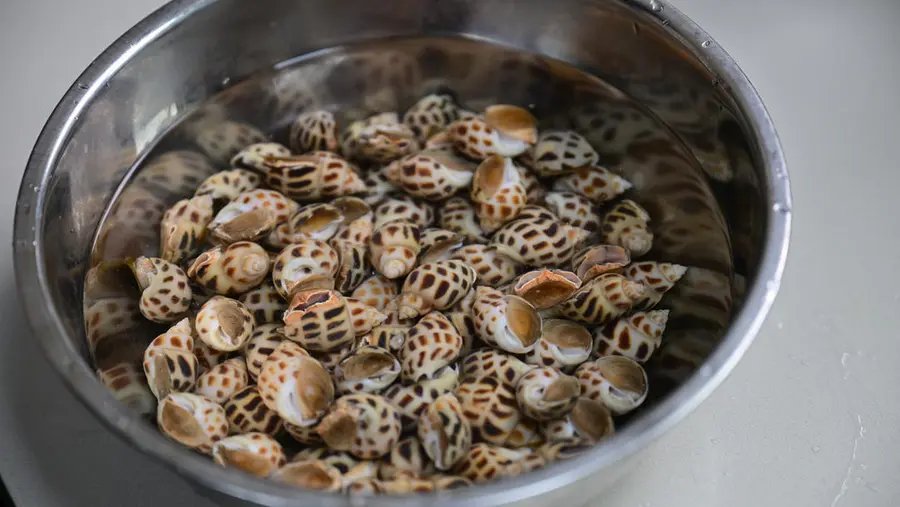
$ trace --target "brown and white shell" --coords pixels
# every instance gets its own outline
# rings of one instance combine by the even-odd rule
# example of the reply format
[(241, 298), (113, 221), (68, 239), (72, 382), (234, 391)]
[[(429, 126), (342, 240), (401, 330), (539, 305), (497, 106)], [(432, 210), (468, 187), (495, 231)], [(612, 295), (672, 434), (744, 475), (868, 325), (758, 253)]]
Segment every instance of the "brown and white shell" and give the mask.
[(430, 228), (422, 231), (420, 238), (421, 251), (418, 260), (419, 264), (426, 264), (450, 259), (453, 254), (465, 244), (466, 238), (462, 235), (448, 230), (435, 228)]
[(210, 347), (218, 351), (229, 352), (238, 350), (248, 341), (254, 330), (255, 324), (252, 316), (247, 308), (239, 301), (221, 296), (215, 296), (205, 303), (196, 315), (195, 324), (196, 333), (200, 340)]
[(534, 174), (530, 169), (520, 164), (516, 164), (520, 179), (520, 182), (526, 190), (526, 204), (539, 204), (543, 203), (548, 191), (547, 189)]
[(596, 166), (585, 166), (575, 170), (556, 179), (552, 187), (553, 191), (565, 191), (572, 192), (582, 195), (597, 205), (610, 201), (632, 188), (632, 184), (620, 176), (602, 167)]
[(477, 284), (497, 288), (510, 282), (515, 278), (517, 271), (517, 265), (508, 258), (498, 254), (496, 250), (486, 245), (474, 244), (465, 246), (457, 250), (451, 255), (450, 259), (461, 261), (472, 268), (476, 272)]
[(460, 378), (465, 381), (478, 380), (485, 378), (497, 378), (512, 386), (516, 385), (521, 377), (528, 371), (532, 369), (532, 365), (527, 364), (517, 357), (494, 349), (486, 349), (473, 352), (462, 359), (460, 363)]
[(156, 399), (150, 390), (145, 377), (134, 364), (122, 362), (108, 368), (98, 370), (98, 376), (106, 388), (110, 390), (118, 401), (127, 407), (142, 415), (152, 414), (155, 410), (156, 404)]
[(264, 282), (259, 286), (241, 295), (239, 299), (247, 308), (251, 313), (257, 326), (269, 323), (280, 323), (282, 318), (283, 313), (287, 308), (287, 304), (280, 295), (271, 282)]
[(641, 364), (628, 357), (618, 355), (602, 356), (594, 361), (583, 364), (578, 368), (575, 374), (580, 383), (582, 396), (604, 404), (614, 415), (623, 415), (639, 407), (645, 400), (649, 391), (649, 383), (647, 373)]
[(617, 273), (606, 273), (587, 282), (567, 300), (559, 304), (552, 309), (558, 315), (584, 324), (597, 326), (611, 321), (621, 316), (631, 309), (634, 303), (642, 298), (646, 290), (643, 285), (629, 280)]
[(374, 222), (373, 226), (376, 230), (388, 222), (395, 221), (405, 221), (413, 224), (421, 228), (426, 228), (432, 226), (435, 221), (435, 213), (433, 207), (425, 201), (414, 198), (405, 194), (394, 194), (384, 200), (375, 207), (374, 214)]
[(404, 430), (415, 428), (419, 417), (428, 405), (444, 393), (451, 391), (457, 387), (458, 374), (454, 368), (446, 368), (441, 370), (436, 378), (409, 385), (402, 385), (398, 383), (391, 386), (383, 393), (384, 398), (388, 400), (394, 407), (399, 415)]
[(551, 367), (567, 371), (583, 363), (588, 360), (593, 348), (593, 338), (589, 330), (580, 324), (564, 319), (545, 319), (543, 323), (541, 336), (533, 350), (524, 357), (525, 361), (532, 365)]
[(504, 224), (515, 218), (525, 205), (527, 197), (525, 188), (521, 182), (518, 171), (512, 159), (496, 155), (487, 158), (479, 165), (475, 173), (472, 183), (471, 199), (474, 204), (481, 228), (487, 232), (495, 231)]
[(334, 287), (334, 280), (339, 267), (339, 260), (338, 255), (331, 246), (321, 240), (307, 239), (290, 245), (282, 250), (275, 258), (272, 269), (272, 281), (279, 294), (286, 300), (290, 300), (293, 294), (299, 291), (317, 288), (330, 289)]
[(257, 477), (267, 477), (285, 464), (287, 460), (282, 446), (274, 438), (264, 433), (255, 432), (223, 438), (212, 446), (212, 458), (219, 465), (230, 468), (235, 468)]
[(516, 391), (512, 384), (508, 383), (504, 379), (493, 377), (484, 377), (479, 379), (467, 379), (461, 382), (454, 392), (461, 405), (464, 414), (472, 429), (473, 441), (482, 441), (500, 445), (506, 441), (512, 431), (516, 428), (522, 417), (521, 411), (516, 400)]
[(398, 191), (398, 188), (387, 178), (386, 171), (386, 167), (376, 170), (370, 170), (363, 178), (364, 184), (366, 188), (363, 192), (363, 199), (369, 206), (376, 206), (386, 199), (388, 195)]
[(539, 421), (546, 421), (561, 418), (573, 409), (580, 394), (580, 385), (578, 380), (574, 377), (564, 374), (555, 368), (542, 366), (529, 371), (522, 376), (516, 387), (516, 397), (520, 408), (524, 415)]
[(582, 282), (586, 282), (604, 273), (613, 272), (619, 272), (631, 262), (630, 253), (625, 248), (613, 245), (596, 245), (584, 248), (575, 253), (572, 259), (572, 269)]
[(245, 360), (241, 357), (237, 357), (225, 361), (213, 367), (198, 377), (194, 392), (214, 401), (219, 404), (223, 404), (235, 393), (248, 385), (249, 379)]
[(458, 120), (449, 125), (447, 129), (457, 151), (473, 159), (482, 160), (494, 154), (509, 157), (514, 157), (520, 155), (537, 142), (537, 121), (530, 112), (523, 108), (510, 105), (496, 105), (486, 108), (483, 119), (475, 116)]
[(160, 323), (172, 322), (182, 318), (189, 308), (192, 297), (192, 292), (184, 271), (173, 263), (159, 258), (141, 256), (134, 261), (132, 268), (141, 293), (139, 308), (142, 315), (149, 320)]
[(328, 492), (335, 492), (340, 491), (343, 484), (343, 478), (341, 472), (335, 467), (320, 460), (301, 460), (299, 461), (292, 461), (273, 473), (269, 478), (280, 482), (301, 488), (312, 489)]
[(434, 311), (421, 318), (417, 324), (410, 328), (399, 354), (402, 379), (408, 383), (414, 383), (435, 378), (443, 368), (450, 366), (456, 361), (463, 344), (462, 338), (449, 320), (441, 312)]
[(343, 217), (343, 222), (333, 239), (351, 242), (351, 243), (367, 245), (374, 229), (374, 213), (370, 206), (363, 200), (359, 198), (350, 196), (344, 196), (334, 200), (330, 203), (338, 209)]
[(296, 342), (306, 350), (317, 352), (327, 352), (342, 349), (353, 344), (356, 338), (351, 315), (346, 299), (337, 291), (326, 289), (312, 289), (296, 293), (284, 315), (284, 327), (281, 332), (288, 339)]
[(252, 241), (262, 238), (267, 234), (278, 224), (286, 221), (299, 209), (297, 204), (275, 190), (255, 189), (240, 194), (220, 210), (208, 225), (209, 234), (217, 241), (223, 243), (233, 243), (239, 241)]
[(353, 456), (363, 459), (375, 459), (387, 455), (400, 439), (401, 429), (400, 418), (393, 406), (382, 396), (364, 393), (344, 395), (337, 399), (317, 426), (317, 431), (331, 449), (350, 452)]
[(558, 176), (582, 167), (596, 164), (599, 159), (599, 155), (584, 137), (572, 130), (551, 130), (542, 132), (536, 143), (527, 154), (530, 166), (540, 177)]
[(403, 121), (412, 131), (420, 142), (424, 142), (432, 136), (442, 131), (458, 117), (457, 106), (450, 95), (442, 94), (430, 94), (423, 97), (407, 110), (403, 117)]
[(308, 427), (294, 425), (286, 422), (284, 425), (285, 432), (295, 441), (306, 446), (317, 446), (324, 445), (324, 442), (317, 432), (315, 426), (306, 426)]
[(551, 212), (543, 205), (531, 204), (527, 204), (521, 211), (516, 220), (533, 219), (539, 219), (553, 221), (558, 221), (559, 219), (555, 214)]
[(256, 379), (260, 372), (263, 364), (268, 357), (285, 339), (284, 335), (280, 331), (281, 323), (268, 323), (257, 325), (250, 337), (245, 344), (243, 353), (246, 359), (248, 373), (252, 379)]
[(235, 199), (240, 195), (258, 188), (261, 180), (260, 176), (255, 172), (244, 169), (230, 169), (218, 172), (210, 176), (202, 182), (195, 192), (195, 196), (209, 196), (215, 203), (226, 203)]
[(265, 404), (286, 422), (300, 426), (310, 426), (315, 424), (325, 413), (334, 400), (335, 392), (331, 375), (321, 364), (298, 345), (289, 341), (283, 341), (265, 361), (258, 378), (258, 388)]
[(203, 129), (197, 134), (196, 143), (210, 159), (221, 164), (225, 164), (242, 149), (256, 143), (262, 143), (266, 141), (266, 136), (257, 128), (248, 124), (227, 120), (207, 123)]
[(200, 246), (206, 237), (207, 225), (213, 218), (213, 202), (210, 196), (198, 196), (179, 201), (164, 213), (160, 227), (160, 257), (174, 264), (179, 265), (196, 255)]
[(595, 330), (595, 346), (594, 353), (603, 356), (616, 354), (628, 357), (640, 363), (645, 363), (660, 345), (669, 315), (669, 310), (651, 310), (644, 312), (637, 312)]
[(395, 161), (386, 167), (385, 174), (390, 181), (407, 193), (416, 197), (433, 201), (447, 199), (459, 191), (469, 186), (473, 178), (473, 172), (476, 166), (467, 160), (450, 152), (432, 150), (416, 153)]
[(218, 246), (206, 251), (196, 258), (187, 271), (188, 275), (194, 283), (216, 294), (228, 296), (235, 296), (246, 292), (258, 286), (266, 279), (271, 264), (269, 254), (260, 246), (255, 243), (245, 241), (241, 241), (225, 246)]
[(477, 443), (472, 445), (469, 451), (454, 469), (455, 473), (477, 484), (499, 479), (517, 476), (529, 471), (540, 468), (545, 465), (545, 460), (538, 452), (532, 449), (511, 449), (488, 443)]
[(377, 228), (370, 239), (369, 246), (370, 260), (375, 269), (381, 274), (390, 279), (395, 279), (403, 276), (412, 271), (415, 266), (417, 257), (420, 251), (420, 228), (409, 221), (391, 221)]
[(517, 354), (527, 353), (532, 350), (541, 334), (541, 317), (532, 305), (520, 297), (512, 295), (505, 295), (500, 291), (487, 287), (481, 286), (476, 288), (476, 298), (473, 304), (472, 314), (480, 338), (488, 344), (509, 352)]
[(523, 416), (517, 425), (509, 434), (504, 442), (503, 446), (515, 449), (527, 447), (533, 448), (542, 444), (545, 440), (541, 432), (541, 427), (539, 422), (527, 417)]
[(184, 318), (164, 333), (156, 337), (145, 350), (143, 357), (143, 368), (150, 390), (157, 399), (161, 399), (171, 392), (188, 392), (194, 389), (199, 371), (199, 365), (196, 357), (193, 352), (193, 341), (189, 320)]
[(351, 296), (364, 304), (375, 308), (381, 311), (385, 310), (389, 302), (396, 298), (399, 293), (397, 287), (397, 282), (380, 275), (372, 275), (365, 280), (352, 291)]
[(372, 163), (385, 164), (402, 157), (418, 151), (419, 145), (414, 132), (410, 127), (400, 122), (398, 115), (392, 112), (374, 115), (364, 120), (359, 120), (351, 124), (341, 136), (341, 151), (350, 158)]
[(684, 276), (688, 268), (678, 264), (650, 261), (633, 263), (622, 272), (629, 279), (641, 283), (648, 288), (643, 298), (634, 305), (635, 310), (647, 310), (653, 308), (672, 287)]
[(514, 280), (507, 288), (507, 293), (516, 295), (527, 301), (536, 309), (540, 310), (549, 308), (569, 298), (582, 284), (580, 279), (572, 272), (561, 270), (545, 268), (524, 273)]
[(283, 422), (279, 416), (264, 403), (256, 385), (249, 385), (235, 392), (223, 405), (229, 424), (231, 434), (240, 434), (254, 432), (259, 432), (274, 436), (279, 434), (283, 426)]
[(650, 217), (646, 210), (630, 199), (625, 199), (616, 204), (603, 218), (601, 228), (604, 240), (607, 243), (624, 247), (629, 251), (632, 257), (639, 257), (645, 254), (651, 249), (653, 242), (653, 234), (649, 228)]
[(578, 398), (572, 410), (561, 418), (543, 423), (541, 430), (547, 442), (562, 442), (574, 439), (582, 439), (594, 444), (605, 438), (613, 435), (615, 431), (615, 425), (610, 410), (601, 402), (583, 396)]
[(388, 387), (399, 377), (401, 370), (400, 362), (389, 352), (382, 348), (369, 345), (363, 345), (353, 350), (347, 355), (342, 358), (334, 368), (333, 374), (339, 394), (363, 392), (370, 393), (377, 393)]
[(455, 475), (436, 475), (429, 478), (434, 486), (434, 491), (446, 491), (464, 488), (472, 486), (472, 481), (463, 477)]
[(472, 443), (472, 432), (467, 417), (463, 414), (461, 404), (451, 392), (442, 395), (429, 405), (419, 418), (417, 434), (426, 453), (433, 462), (438, 470), (446, 471), (450, 469), (466, 455)]
[(405, 341), (408, 331), (415, 322), (411, 319), (402, 319), (399, 315), (397, 300), (395, 299), (389, 302), (384, 309), (384, 313), (387, 317), (385, 321), (371, 330), (371, 333), (361, 338), (360, 344), (367, 344), (377, 346), (396, 354), (402, 347)]
[(428, 477), (434, 474), (435, 468), (422, 446), (420, 440), (415, 436), (410, 436), (401, 439), (381, 461), (379, 468), (379, 478), (383, 480), (391, 480), (403, 477), (414, 477), (419, 478)]
[(341, 474), (347, 474), (363, 462), (348, 452), (335, 450), (324, 446), (310, 446), (297, 452), (291, 460), (295, 462), (310, 460), (319, 460), (331, 466), (335, 467)]
[(316, 203), (300, 207), (287, 221), (280, 224), (268, 235), (266, 243), (274, 248), (281, 249), (293, 243), (307, 239), (313, 239), (327, 241), (336, 235), (344, 221), (343, 215), (337, 207), (326, 203)]
[(538, 267), (560, 265), (569, 261), (577, 244), (587, 236), (587, 231), (570, 226), (548, 216), (517, 219), (507, 224), (496, 232), (491, 239), (489, 245), (493, 247), (501, 254), (520, 264)]
[(561, 461), (574, 458), (593, 448), (593, 444), (590, 440), (580, 437), (570, 437), (568, 438), (548, 441), (540, 447), (537, 451), (542, 458), (547, 462)]
[(338, 268), (335, 278), (335, 288), (344, 294), (349, 294), (371, 275), (372, 268), (368, 254), (368, 245), (342, 240), (332, 240), (331, 245), (338, 255)]
[(224, 409), (218, 404), (200, 395), (180, 392), (171, 392), (159, 401), (156, 419), (159, 428), (164, 435), (187, 447), (206, 454), (210, 453), (214, 444), (228, 435), (229, 428)]
[(478, 220), (475, 207), (469, 200), (464, 197), (451, 197), (444, 202), (439, 213), (440, 215), (439, 224), (442, 228), (459, 234), (464, 236), (470, 241), (477, 243), (486, 243), (488, 240)]
[(558, 216), (563, 223), (592, 232), (599, 230), (601, 221), (600, 217), (595, 210), (592, 202), (583, 196), (573, 192), (565, 192), (553, 191), (546, 194), (545, 201), (549, 210)]
[(264, 175), (266, 184), (290, 198), (305, 201), (338, 197), (363, 192), (366, 188), (355, 166), (335, 153), (324, 151), (315, 151), (307, 154), (282, 157), (267, 157), (264, 161)]
[(458, 260), (448, 260), (421, 265), (411, 272), (404, 282), (398, 301), (400, 319), (413, 318), (433, 310), (444, 310), (450, 308), (466, 296), (473, 286), (477, 278), (476, 274), (473, 268)]
[(263, 142), (249, 145), (236, 154), (231, 160), (231, 166), (235, 168), (246, 169), (257, 171), (265, 171), (265, 159), (268, 157), (282, 157), (291, 155), (290, 149), (278, 143), (272, 142)]
[(290, 147), (297, 153), (304, 153), (310, 151), (320, 150), (336, 152), (339, 148), (337, 123), (334, 116), (331, 112), (323, 110), (311, 111), (300, 114), (293, 123), (290, 130)]

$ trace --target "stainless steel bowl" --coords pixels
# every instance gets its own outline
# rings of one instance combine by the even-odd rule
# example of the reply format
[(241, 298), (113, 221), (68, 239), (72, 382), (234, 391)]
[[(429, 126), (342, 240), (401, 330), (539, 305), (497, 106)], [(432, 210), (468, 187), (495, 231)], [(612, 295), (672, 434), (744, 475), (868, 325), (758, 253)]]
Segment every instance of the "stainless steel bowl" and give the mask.
[[(81, 300), (85, 271), (99, 260), (128, 253), (129, 245), (95, 244), (98, 227), (112, 200), (144, 156), (175, 148), (155, 142), (163, 133), (188, 144), (204, 118), (239, 118), (278, 134), (279, 122), (312, 103), (344, 104), (362, 110), (401, 106), (426, 89), (449, 87), (476, 102), (500, 99), (531, 106), (550, 124), (577, 123), (591, 138), (631, 140), (604, 153), (605, 161), (636, 182), (636, 197), (651, 209), (658, 238), (657, 256), (692, 266), (686, 281), (667, 299), (673, 316), (659, 360), (653, 365), (655, 401), (611, 439), (582, 456), (521, 477), (432, 497), (372, 498), (370, 505), (453, 505), (546, 504), (558, 499), (577, 506), (614, 480), (643, 448), (694, 409), (729, 373), (754, 338), (778, 290), (788, 246), (791, 206), (785, 163), (775, 129), (756, 92), (730, 57), (703, 31), (675, 9), (657, 0), (558, 0), (554, 2), (501, 0), (256, 0), (178, 0), (167, 5), (137, 25), (100, 55), (69, 89), (41, 132), (23, 178), (16, 213), (14, 248), (19, 291), (37, 340), (73, 392), (118, 436), (172, 468), (223, 503), (336, 506), (357, 503), (345, 497), (300, 491), (222, 468), (173, 443), (118, 402), (96, 378), (84, 332)], [(671, 143), (640, 142), (646, 119), (671, 128)], [(610, 133), (610, 120), (620, 129)]]

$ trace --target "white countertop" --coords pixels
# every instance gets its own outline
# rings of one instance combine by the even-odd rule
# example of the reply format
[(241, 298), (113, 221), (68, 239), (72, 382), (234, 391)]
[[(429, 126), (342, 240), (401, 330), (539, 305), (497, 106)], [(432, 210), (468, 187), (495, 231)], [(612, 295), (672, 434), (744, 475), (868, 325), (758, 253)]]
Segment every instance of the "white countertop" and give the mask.
[[(900, 384), (900, 226), (895, 216), (900, 175), (897, 153), (900, 83), (900, 2), (889, 0), (797, 0), (791, 3), (772, 0), (679, 0), (674, 3), (707, 30), (732, 55), (756, 85), (775, 120), (787, 154), (794, 195), (795, 220), (790, 257), (781, 293), (757, 340), (731, 376), (694, 414), (653, 445), (638, 472), (604, 495), (602, 505), (642, 507), (900, 506), (900, 396), (894, 387)], [(0, 434), (0, 473), (20, 507), (211, 506), (177, 477), (111, 436), (70, 394), (52, 372), (30, 336), (16, 300), (10, 252), (12, 218), (18, 183), (30, 149), (53, 106), (84, 67), (121, 33), (160, 4), (161, 0), (80, 0), (76, 2), (7, 0), (0, 7), (0, 161), (4, 248), (0, 273)], [(871, 260), (858, 270), (856, 258)]]

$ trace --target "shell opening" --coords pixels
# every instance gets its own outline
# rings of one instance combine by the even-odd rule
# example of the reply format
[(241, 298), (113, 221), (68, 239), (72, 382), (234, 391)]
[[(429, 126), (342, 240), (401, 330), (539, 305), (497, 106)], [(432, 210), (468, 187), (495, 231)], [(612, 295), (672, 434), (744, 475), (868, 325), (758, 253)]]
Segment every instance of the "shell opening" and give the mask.
[(276, 221), (275, 216), (271, 209), (263, 207), (258, 207), (241, 214), (216, 228), (215, 234), (220, 237), (229, 239), (238, 238), (245, 239), (253, 238), (264, 232), (274, 226)]
[(201, 425), (197, 420), (191, 410), (181, 406), (174, 400), (168, 398), (164, 400), (159, 422), (164, 431), (181, 442), (190, 447), (196, 447), (205, 442), (207, 437)]
[(543, 396), (544, 401), (549, 402), (558, 402), (572, 399), (580, 394), (580, 384), (576, 378), (567, 375), (563, 375), (554, 380), (545, 390)]
[(161, 399), (168, 395), (172, 387), (172, 383), (169, 369), (167, 359), (163, 354), (157, 353), (153, 360), (155, 373), (153, 380), (153, 390), (159, 399)]
[(216, 455), (222, 462), (226, 466), (233, 467), (258, 477), (262, 477), (266, 476), (271, 472), (274, 465), (271, 461), (255, 453), (245, 449), (229, 449), (221, 446), (217, 451)]
[(334, 398), (334, 389), (330, 374), (315, 360), (311, 358), (305, 358), (302, 366), (296, 371), (296, 398), (297, 406), (304, 420), (315, 420), (331, 404)]
[(325, 303), (332, 299), (333, 295), (329, 290), (310, 290), (295, 295), (290, 308), (291, 311), (304, 312), (319, 304)]
[(342, 366), (345, 380), (363, 380), (374, 376), (382, 372), (392, 370), (396, 360), (389, 354), (376, 351), (367, 351), (352, 356), (346, 360)]
[(339, 211), (343, 217), (344, 221), (348, 223), (352, 222), (362, 217), (371, 212), (371, 208), (363, 200), (352, 197), (344, 197), (334, 201), (333, 204)]
[(487, 107), (484, 113), (485, 122), (505, 135), (530, 144), (535, 144), (537, 141), (537, 120), (528, 110), (517, 106), (500, 104)]
[(597, 361), (601, 374), (610, 384), (610, 394), (621, 399), (640, 399), (646, 392), (648, 388), (646, 371), (641, 365), (629, 358), (622, 356), (605, 356)]
[(330, 447), (335, 450), (344, 451), (348, 451), (351, 449), (357, 434), (357, 424), (355, 418), (342, 409), (338, 409), (327, 415), (319, 424), (317, 428), (318, 433), (326, 443)]
[(590, 279), (604, 273), (613, 271), (623, 267), (631, 262), (629, 251), (622, 247), (610, 245), (599, 245), (588, 250), (581, 259), (576, 269), (576, 274), (583, 280), (586, 278)]
[(278, 473), (278, 478), (283, 482), (300, 487), (314, 489), (331, 489), (335, 487), (335, 478), (327, 472), (326, 465), (315, 462), (307, 462), (303, 463), (291, 463), (280, 469)]
[(500, 190), (504, 182), (506, 159), (499, 155), (494, 155), (484, 160), (478, 168), (476, 172), (476, 177), (478, 189), (488, 198)]
[(548, 308), (570, 297), (581, 285), (580, 280), (573, 275), (569, 277), (560, 272), (552, 272), (547, 270), (525, 274), (515, 288), (517, 294), (538, 309)]
[(525, 347), (530, 347), (540, 338), (541, 332), (541, 320), (540, 316), (535, 308), (525, 300), (516, 296), (506, 296), (507, 305), (506, 312), (507, 327)]
[(542, 338), (558, 348), (564, 353), (568, 350), (578, 351), (591, 349), (593, 340), (591, 333), (582, 325), (572, 322), (564, 320), (557, 320), (555, 319), (544, 323)]
[(344, 218), (341, 212), (335, 207), (329, 205), (326, 205), (315, 208), (310, 215), (303, 220), (299, 220), (294, 225), (294, 231), (297, 232), (309, 234), (325, 231), (330, 228), (335, 229), (342, 223)]
[(236, 344), (244, 329), (244, 315), (235, 301), (227, 300), (228, 304), (220, 305), (216, 312), (222, 336), (229, 344)]
[(577, 402), (570, 415), (570, 420), (579, 434), (595, 442), (614, 433), (614, 424), (611, 413), (604, 404), (586, 397), (580, 397)]

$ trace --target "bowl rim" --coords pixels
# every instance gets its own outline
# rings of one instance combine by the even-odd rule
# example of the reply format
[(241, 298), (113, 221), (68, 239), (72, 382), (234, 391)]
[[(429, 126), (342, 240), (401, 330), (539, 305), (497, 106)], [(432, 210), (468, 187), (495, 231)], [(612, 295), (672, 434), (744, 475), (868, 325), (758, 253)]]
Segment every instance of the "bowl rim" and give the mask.
[[(276, 506), (309, 502), (313, 505), (338, 506), (358, 503), (346, 496), (302, 490), (225, 469), (171, 441), (124, 407), (99, 382), (94, 371), (80, 359), (80, 352), (68, 341), (61, 338), (66, 332), (60, 314), (54, 309), (44, 266), (44, 244), (41, 237), (46, 184), (73, 131), (79, 114), (90, 104), (104, 84), (136, 54), (185, 19), (218, 0), (175, 0), (156, 10), (125, 33), (92, 62), (65, 93), (41, 131), (26, 166), (19, 191), (15, 214), (13, 246), (18, 293), (33, 333), (51, 364), (70, 390), (118, 437), (180, 474), (210, 489), (247, 501)], [(762, 160), (768, 203), (768, 227), (758, 273), (747, 292), (744, 305), (735, 317), (722, 342), (699, 370), (667, 398), (637, 418), (607, 442), (573, 459), (521, 476), (434, 495), (389, 496), (366, 498), (368, 504), (412, 505), (467, 502), (474, 506), (493, 506), (537, 496), (585, 478), (636, 453), (685, 418), (727, 377), (755, 338), (775, 298), (785, 266), (789, 242), (792, 212), (790, 186), (783, 151), (773, 123), (756, 90), (731, 57), (702, 29), (673, 6), (658, 0), (628, 0), (622, 4), (650, 17), (678, 37), (730, 92), (731, 98), (748, 122)]]

